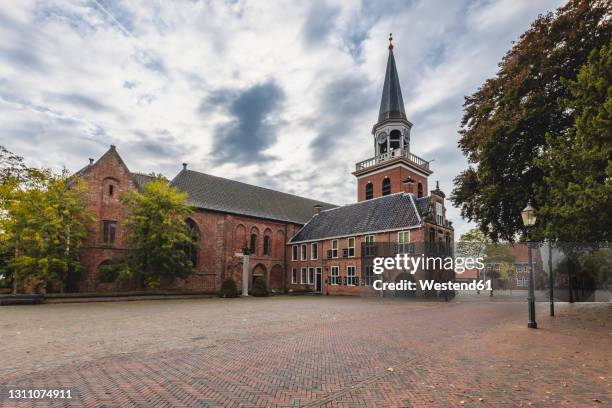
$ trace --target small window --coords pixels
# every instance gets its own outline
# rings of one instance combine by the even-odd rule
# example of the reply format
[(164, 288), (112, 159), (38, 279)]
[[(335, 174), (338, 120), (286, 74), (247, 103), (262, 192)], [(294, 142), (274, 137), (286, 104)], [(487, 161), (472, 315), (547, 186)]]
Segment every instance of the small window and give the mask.
[(385, 178), (382, 183), (382, 195), (385, 196), (391, 194), (391, 182), (389, 178)]
[(398, 253), (404, 254), (405, 253), (410, 253), (411, 251), (410, 236), (410, 231), (401, 231), (399, 232), (398, 233)]
[(263, 248), (263, 255), (270, 255), (270, 237), (266, 235), (265, 237), (264, 235)]
[(339, 274), (339, 266), (332, 266), (330, 272), (330, 277), (329, 281), (330, 285), (338, 285), (340, 281)]
[(375, 256), (376, 254), (375, 241), (375, 236), (373, 235), (368, 235), (365, 237), (364, 252), (364, 256)]
[(365, 265), (364, 278), (364, 284), (367, 286), (372, 286), (373, 284), (375, 275), (373, 271), (373, 265), (367, 265), (366, 267)]
[(298, 272), (297, 268), (292, 268), (292, 284), (297, 284), (298, 278)]
[(354, 257), (355, 255), (355, 238), (353, 237), (347, 239), (347, 256), (350, 257)]
[(103, 223), (103, 243), (105, 244), (109, 244), (111, 245), (115, 243), (117, 222), (115, 221), (104, 220)]
[(331, 258), (338, 258), (338, 240), (335, 239), (333, 240), (332, 241)]
[(442, 204), (436, 201), (435, 206), (436, 221), (438, 225), (443, 225), (444, 223), (444, 209)]
[(369, 200), (373, 198), (374, 194), (373, 193), (373, 184), (370, 182), (369, 181), (366, 185), (365, 190), (365, 200)]
[(311, 268), (308, 268), (308, 284), (314, 284), (314, 276), (315, 270), (312, 266)]
[(302, 244), (301, 247), (301, 260), (307, 260), (307, 246), (306, 244)]
[(257, 234), (251, 234), (250, 240), (250, 244), (249, 249), (251, 254), (255, 254), (256, 253), (257, 245)]
[(108, 192), (110, 198), (111, 196), (111, 199), (114, 195), (114, 187), (112, 184), (108, 186)]
[(356, 267), (354, 266), (347, 266), (347, 285), (350, 286), (355, 286), (357, 282), (356, 271)]
[(311, 246), (311, 260), (317, 260), (318, 258), (318, 243), (312, 243)]
[(419, 182), (417, 185), (417, 197), (419, 198), (423, 197), (423, 184)]
[(301, 268), (301, 284), (307, 284), (307, 268)]
[(293, 245), (292, 248), (292, 261), (297, 261), (298, 259), (298, 247), (297, 245)]

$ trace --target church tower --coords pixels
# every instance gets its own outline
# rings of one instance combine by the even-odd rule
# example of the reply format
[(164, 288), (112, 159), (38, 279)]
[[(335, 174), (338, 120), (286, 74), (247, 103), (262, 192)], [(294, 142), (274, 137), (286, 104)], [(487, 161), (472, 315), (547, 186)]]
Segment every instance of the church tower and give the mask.
[(433, 173), (429, 168), (429, 162), (411, 153), (410, 149), (411, 131), (412, 124), (407, 118), (405, 111), (400, 84), (393, 52), (392, 38), (390, 35), (389, 53), (378, 119), (372, 130), (374, 146), (374, 157), (357, 163), (354, 174), (358, 180), (358, 202), (398, 192), (409, 192), (418, 197), (426, 196), (428, 189), (428, 176)]

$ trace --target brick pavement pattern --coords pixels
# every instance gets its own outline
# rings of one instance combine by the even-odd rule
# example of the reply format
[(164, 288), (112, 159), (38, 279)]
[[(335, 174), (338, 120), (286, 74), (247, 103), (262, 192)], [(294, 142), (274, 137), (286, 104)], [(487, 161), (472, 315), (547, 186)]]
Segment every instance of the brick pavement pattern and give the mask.
[[(13, 356), (0, 370), (0, 407), (59, 406), (115, 407), (120, 406), (159, 407), (342, 407), (383, 406), (404, 407), (493, 406), (508, 407), (531, 406), (571, 407), (612, 405), (612, 304), (559, 305), (555, 319), (545, 316), (546, 304), (539, 303), (539, 330), (526, 329), (526, 304), (514, 302), (456, 302), (447, 303), (328, 297), (279, 297), (264, 299), (158, 301), (97, 304), (46, 305), (28, 308), (6, 307), (0, 310), (0, 329), (9, 341), (2, 343), (2, 355)], [(7, 389), (72, 389), (72, 400), (7, 400)], [(43, 330), (43, 340), (35, 340), (38, 325), (59, 323), (64, 319), (63, 336), (49, 338), (48, 330)], [(98, 319), (106, 314), (108, 326), (98, 327)], [(89, 316), (74, 323), (69, 318), (75, 314)], [(29, 358), (18, 359), (29, 346)]]

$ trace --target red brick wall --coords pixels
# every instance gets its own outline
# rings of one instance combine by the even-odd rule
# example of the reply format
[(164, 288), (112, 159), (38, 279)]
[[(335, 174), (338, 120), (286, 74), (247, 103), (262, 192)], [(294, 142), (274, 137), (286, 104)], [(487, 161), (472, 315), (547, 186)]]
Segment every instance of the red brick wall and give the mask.
[[(382, 196), (382, 184), (384, 179), (388, 177), (391, 181), (391, 194), (399, 192), (409, 192), (417, 195), (418, 182), (422, 184), (424, 196), (428, 195), (428, 183), (427, 178), (403, 167), (398, 166), (373, 174), (362, 176), (358, 179), (358, 185), (357, 192), (358, 194), (357, 201), (365, 201), (365, 189), (367, 184), (371, 182), (373, 185), (374, 198)], [(409, 177), (416, 181), (411, 184), (403, 184), (402, 181)]]

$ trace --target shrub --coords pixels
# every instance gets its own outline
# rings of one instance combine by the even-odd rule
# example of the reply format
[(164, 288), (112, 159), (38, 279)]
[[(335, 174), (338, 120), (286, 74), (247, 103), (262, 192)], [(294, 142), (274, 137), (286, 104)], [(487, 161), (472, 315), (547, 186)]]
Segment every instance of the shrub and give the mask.
[(252, 295), (258, 297), (263, 297), (268, 296), (267, 284), (265, 279), (261, 277), (259, 277), (254, 280)]
[(220, 296), (224, 298), (233, 298), (238, 297), (238, 292), (235, 280), (233, 278), (229, 277), (223, 281), (220, 293)]

